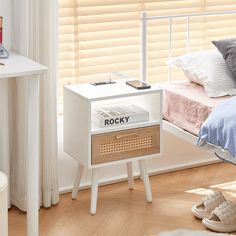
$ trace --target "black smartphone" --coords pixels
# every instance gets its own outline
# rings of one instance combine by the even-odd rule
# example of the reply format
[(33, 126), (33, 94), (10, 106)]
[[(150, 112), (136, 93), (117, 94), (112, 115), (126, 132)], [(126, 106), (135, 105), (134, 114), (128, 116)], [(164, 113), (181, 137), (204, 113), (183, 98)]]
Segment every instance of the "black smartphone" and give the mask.
[(138, 80), (129, 80), (131, 81), (126, 81), (126, 84), (134, 88), (139, 89), (147, 89), (151, 88), (151, 85), (148, 84), (142, 81)]

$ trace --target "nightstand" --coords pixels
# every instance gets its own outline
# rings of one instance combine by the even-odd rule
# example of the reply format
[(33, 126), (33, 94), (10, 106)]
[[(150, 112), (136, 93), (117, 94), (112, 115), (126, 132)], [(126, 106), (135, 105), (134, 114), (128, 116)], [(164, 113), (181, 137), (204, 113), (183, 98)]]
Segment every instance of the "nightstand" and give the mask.
[[(147, 201), (152, 203), (152, 194), (148, 175), (145, 164), (145, 159), (156, 157), (161, 154), (162, 148), (162, 89), (156, 85), (152, 85), (151, 89), (138, 90), (125, 84), (125, 80), (118, 80), (113, 84), (94, 86), (90, 84), (83, 84), (67, 86), (64, 87), (64, 151), (74, 158), (78, 161), (78, 168), (72, 192), (72, 198), (76, 199), (81, 178), (84, 168), (92, 169), (91, 214), (95, 214), (96, 212), (98, 185), (98, 170), (103, 167), (120, 163), (126, 163), (127, 167), (129, 188), (133, 189), (133, 180), (132, 161), (139, 161), (141, 173), (146, 193)], [(149, 111), (149, 120), (145, 121), (116, 126), (101, 128), (95, 125), (92, 121), (93, 109), (104, 104), (112, 104), (119, 102), (130, 102), (139, 106)]]

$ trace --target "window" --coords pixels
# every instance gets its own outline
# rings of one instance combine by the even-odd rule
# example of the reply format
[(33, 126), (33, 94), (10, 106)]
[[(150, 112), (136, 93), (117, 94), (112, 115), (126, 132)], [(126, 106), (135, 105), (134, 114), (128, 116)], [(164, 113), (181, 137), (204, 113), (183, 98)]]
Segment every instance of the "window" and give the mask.
[[(236, 10), (236, 6), (235, 1), (231, 0), (121, 0), (59, 0), (59, 51), (60, 55), (59, 70), (60, 101), (62, 96), (62, 86), (68, 84), (80, 83), (99, 80), (108, 78), (109, 71), (119, 71), (135, 77), (139, 77), (140, 57), (140, 12), (145, 11), (150, 15), (165, 15), (187, 13), (210, 11), (221, 11)], [(211, 46), (211, 40), (213, 39), (235, 36), (236, 16), (230, 16), (202, 17), (197, 17), (190, 20), (190, 42), (191, 50), (197, 50)], [(166, 62), (168, 55), (168, 20), (161, 20), (157, 21), (151, 21), (148, 25), (148, 81), (161, 81), (166, 80), (168, 73)], [(179, 19), (173, 21), (173, 56), (186, 52), (186, 19)], [(183, 76), (177, 74), (176, 78)]]

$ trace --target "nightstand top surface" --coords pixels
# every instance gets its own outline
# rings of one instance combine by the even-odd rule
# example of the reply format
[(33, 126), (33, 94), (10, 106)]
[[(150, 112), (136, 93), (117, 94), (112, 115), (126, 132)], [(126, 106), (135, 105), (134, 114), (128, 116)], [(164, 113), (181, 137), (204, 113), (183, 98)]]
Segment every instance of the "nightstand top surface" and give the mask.
[(132, 96), (146, 94), (158, 92), (162, 92), (162, 88), (156, 84), (151, 84), (151, 88), (149, 89), (141, 89), (141, 90), (133, 88), (125, 83), (128, 80), (119, 79), (121, 80), (114, 80), (117, 82), (113, 84), (101, 85), (99, 85), (95, 86), (90, 84), (90, 83), (64, 86), (64, 88), (69, 90), (73, 92), (81, 97), (86, 100), (93, 101), (101, 100), (106, 99), (110, 99), (122, 97), (127, 96)]

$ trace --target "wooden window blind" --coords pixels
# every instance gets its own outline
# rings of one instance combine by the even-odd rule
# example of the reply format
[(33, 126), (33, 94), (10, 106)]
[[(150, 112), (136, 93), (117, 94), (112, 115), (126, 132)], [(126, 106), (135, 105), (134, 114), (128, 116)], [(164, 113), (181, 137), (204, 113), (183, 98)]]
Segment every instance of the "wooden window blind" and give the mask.
[[(236, 4), (234, 0), (129, 0), (59, 0), (59, 94), (60, 100), (62, 96), (62, 86), (68, 84), (80, 83), (105, 79), (109, 79), (109, 73), (113, 71), (118, 71), (139, 78), (140, 58), (140, 15), (142, 11), (146, 11), (150, 15), (164, 15), (212, 11), (219, 11), (236, 10)], [(221, 38), (234, 37), (236, 32), (236, 16), (231, 16), (197, 17), (190, 20), (190, 45), (192, 51), (204, 48), (212, 47), (211, 40)], [(167, 79), (168, 73), (166, 62), (168, 58), (168, 20), (149, 21), (148, 26), (148, 81), (162, 81)], [(186, 29), (187, 27), (185, 19), (178, 19), (173, 21), (173, 56), (179, 55), (186, 52)], [(183, 76), (176, 71), (176, 78), (180, 80)]]

